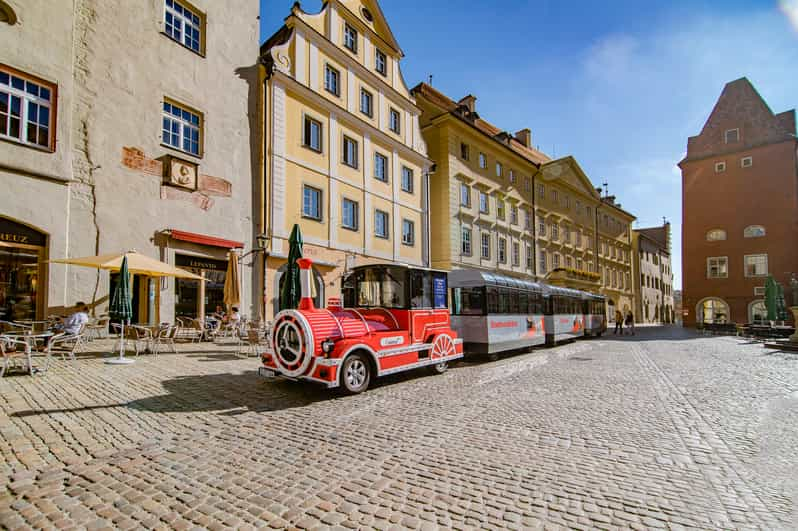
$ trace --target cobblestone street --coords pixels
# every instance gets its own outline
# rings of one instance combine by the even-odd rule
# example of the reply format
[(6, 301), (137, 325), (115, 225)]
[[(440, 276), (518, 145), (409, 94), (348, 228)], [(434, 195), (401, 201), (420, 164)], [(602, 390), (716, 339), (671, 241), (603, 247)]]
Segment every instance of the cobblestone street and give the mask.
[(284, 382), (267, 382), (256, 376), (257, 360), (236, 357), (229, 347), (182, 345), (180, 355), (141, 356), (133, 366), (105, 366), (100, 355), (82, 355), (75, 363), (58, 360), (44, 377), (12, 376), (0, 379), (0, 525), (9, 528), (258, 528), (551, 528), (738, 528), (795, 529), (798, 485), (798, 355), (776, 352), (734, 337), (699, 337), (678, 328), (639, 328), (637, 337), (605, 337), (492, 361), (460, 363), (441, 377), (421, 372), (387, 378), (362, 396), (346, 397), (317, 388)]

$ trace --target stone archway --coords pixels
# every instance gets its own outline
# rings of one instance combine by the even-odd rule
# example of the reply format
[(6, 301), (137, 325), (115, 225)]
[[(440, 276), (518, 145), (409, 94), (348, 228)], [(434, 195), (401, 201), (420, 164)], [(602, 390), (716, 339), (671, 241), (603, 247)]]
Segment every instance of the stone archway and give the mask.
[(701, 324), (724, 323), (729, 322), (730, 316), (730, 306), (723, 300), (716, 297), (707, 297), (699, 302), (696, 306), (696, 323)]
[(17, 16), (15, 12), (11, 6), (7, 2), (0, 0), (0, 23), (5, 23), (9, 25), (14, 25), (17, 21)]
[(49, 280), (48, 253), (49, 235), (35, 227), (8, 217), (0, 216), (0, 281), (0, 320), (11, 321), (27, 319), (43, 319), (46, 309)]

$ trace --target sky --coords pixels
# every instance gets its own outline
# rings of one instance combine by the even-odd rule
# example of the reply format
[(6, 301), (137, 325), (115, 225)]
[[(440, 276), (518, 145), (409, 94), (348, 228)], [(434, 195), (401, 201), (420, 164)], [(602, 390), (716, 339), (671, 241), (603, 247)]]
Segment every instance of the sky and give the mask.
[[(597, 187), (607, 181), (610, 194), (638, 219), (634, 228), (661, 225), (664, 216), (672, 223), (674, 288), (681, 288), (681, 174), (676, 164), (684, 157), (688, 137), (699, 134), (726, 82), (747, 76), (776, 114), (797, 107), (798, 97), (798, 0), (677, 0), (642, 2), (638, 0), (577, 1), (555, 0), (382, 0), (381, 6), (405, 55), (401, 70), (410, 88), (432, 76), (433, 86), (455, 100), (470, 93), (476, 96), (479, 115), (503, 130), (514, 131), (530, 127), (534, 144), (552, 157), (573, 155)], [(261, 0), (261, 41), (279, 29), (293, 2), (286, 0)], [(318, 12), (321, 0), (302, 1), (304, 11)]]

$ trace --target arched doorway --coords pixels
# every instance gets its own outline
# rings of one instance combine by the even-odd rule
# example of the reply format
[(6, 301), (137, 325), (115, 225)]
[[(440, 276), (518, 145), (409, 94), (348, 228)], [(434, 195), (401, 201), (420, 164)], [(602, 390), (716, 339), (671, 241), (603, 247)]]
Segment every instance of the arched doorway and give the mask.
[[(324, 292), (325, 294), (323, 278), (314, 265), (312, 269), (313, 282), (311, 287), (313, 291), (313, 301), (316, 308), (321, 308), (325, 307), (324, 300)], [(280, 294), (285, 278), (284, 274), (287, 268), (287, 264), (283, 264), (275, 273), (273, 307), (275, 316), (282, 309), (280, 306)]]
[(696, 319), (697, 323), (705, 324), (712, 323), (726, 323), (729, 319), (729, 307), (727, 303), (721, 299), (717, 298), (707, 298), (700, 301), (696, 307)]
[(750, 323), (758, 324), (767, 321), (767, 308), (764, 300), (756, 300), (751, 302), (748, 306), (748, 319)]
[(45, 312), (47, 284), (47, 234), (37, 229), (6, 217), (0, 217), (0, 320), (8, 321), (31, 320), (41, 320)]

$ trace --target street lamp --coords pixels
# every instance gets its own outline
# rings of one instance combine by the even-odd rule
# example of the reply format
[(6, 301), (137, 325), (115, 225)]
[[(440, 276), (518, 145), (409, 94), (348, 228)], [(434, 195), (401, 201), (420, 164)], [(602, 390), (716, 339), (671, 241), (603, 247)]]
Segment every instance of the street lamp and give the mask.
[(265, 253), (268, 257), (268, 247), (272, 236), (265, 234), (259, 234), (255, 237), (256, 247), (250, 251), (239, 257), (239, 262), (241, 262), (250, 255), (258, 253)]

